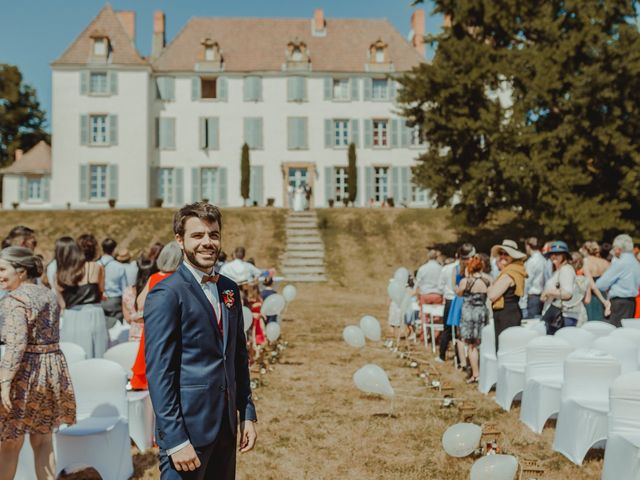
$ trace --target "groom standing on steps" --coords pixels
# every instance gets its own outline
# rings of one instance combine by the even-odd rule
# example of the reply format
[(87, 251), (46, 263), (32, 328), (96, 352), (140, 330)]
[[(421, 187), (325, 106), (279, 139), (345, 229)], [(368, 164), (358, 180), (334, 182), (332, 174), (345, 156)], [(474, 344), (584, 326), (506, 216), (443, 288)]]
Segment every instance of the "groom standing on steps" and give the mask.
[(200, 480), (231, 480), (235, 478), (237, 417), (240, 421), (240, 453), (253, 449), (256, 439), (256, 412), (251, 395), (249, 371), (240, 292), (235, 282), (213, 271), (221, 246), (221, 214), (217, 207), (202, 202), (182, 207), (175, 215), (173, 227), (176, 240), (184, 251), (183, 262), (175, 273), (155, 286), (149, 294), (144, 306), (146, 367), (150, 393), (156, 417), (156, 440), (160, 448), (161, 480), (195, 479)]

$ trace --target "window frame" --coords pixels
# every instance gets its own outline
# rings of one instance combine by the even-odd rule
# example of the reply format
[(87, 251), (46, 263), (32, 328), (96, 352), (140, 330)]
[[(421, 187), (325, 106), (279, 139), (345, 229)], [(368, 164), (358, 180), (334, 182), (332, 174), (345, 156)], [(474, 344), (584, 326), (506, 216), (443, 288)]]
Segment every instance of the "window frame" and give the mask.
[[(95, 37), (93, 40), (92, 56), (100, 58), (107, 58), (109, 51), (109, 42), (107, 37)], [(104, 50), (103, 52), (98, 52), (98, 45), (102, 45)]]
[[(390, 79), (386, 78), (373, 78), (371, 82), (371, 101), (387, 101), (390, 99), (390, 95), (389, 91), (390, 87)], [(380, 84), (383, 81), (385, 85), (384, 89), (379, 89), (381, 88), (376, 89), (376, 83)], [(376, 96), (376, 91), (382, 91), (384, 92), (383, 96)]]
[(344, 197), (348, 199), (349, 192), (348, 191), (348, 167), (342, 166), (334, 167), (334, 191), (333, 191), (335, 202), (339, 204), (344, 201)]
[[(208, 199), (210, 203), (216, 202), (219, 197), (219, 193), (218, 189), (220, 180), (219, 177), (220, 174), (219, 167), (201, 167), (199, 174), (199, 186), (198, 184), (201, 199)], [(205, 192), (205, 186), (204, 182), (205, 178), (205, 173), (209, 173), (210, 177), (208, 180), (207, 190), (212, 189), (212, 191)]]
[[(410, 135), (409, 148), (422, 148), (427, 144), (426, 137), (419, 125), (416, 125), (410, 129)], [(418, 140), (416, 143), (416, 139)]]
[[(371, 125), (372, 129), (372, 136), (371, 138), (372, 142), (371, 144), (373, 149), (385, 149), (390, 148), (390, 120), (386, 118), (374, 118)], [(379, 126), (384, 125), (384, 130), (375, 127), (378, 123)], [(380, 142), (380, 134), (384, 140), (384, 144)]]
[[(218, 81), (218, 77), (202, 76), (204, 77), (200, 77), (200, 100), (210, 101), (214, 101), (219, 100)], [(205, 97), (204, 94), (205, 90), (204, 85), (205, 87), (205, 82), (213, 84), (213, 88), (214, 96), (212, 97)]]
[[(29, 203), (43, 203), (44, 199), (43, 176), (26, 176), (26, 201)], [(31, 194), (32, 190), (31, 185), (37, 184), (38, 197), (32, 197)]]
[[(94, 147), (106, 147), (110, 146), (109, 118), (109, 115), (105, 113), (95, 113), (89, 114), (88, 137), (88, 145)], [(104, 118), (104, 141), (102, 142), (94, 141), (94, 120), (99, 118)]]
[[(107, 202), (109, 195), (109, 165), (105, 163), (94, 163), (88, 165), (87, 172), (88, 176), (87, 183), (87, 193), (89, 202), (100, 203)], [(96, 193), (102, 190), (103, 196), (94, 196), (93, 183), (93, 172), (95, 168), (96, 174)], [(98, 169), (102, 170), (103, 179), (98, 178), (98, 173), (101, 173)], [(102, 183), (104, 184), (102, 189), (100, 187)]]
[[(349, 146), (351, 138), (351, 120), (343, 118), (336, 118), (332, 120), (333, 133), (332, 136), (333, 139), (332, 146), (335, 149), (347, 149)], [(341, 140), (347, 142), (343, 144), (338, 141)], [(341, 126), (338, 124), (342, 124)]]
[[(163, 206), (176, 206), (176, 167), (159, 167), (158, 170), (158, 198), (161, 198), (163, 202)], [(170, 178), (170, 185), (165, 186), (165, 182), (162, 181), (164, 171), (170, 173), (169, 180)], [(164, 194), (166, 187), (169, 187), (171, 201), (167, 201)]]
[[(389, 166), (373, 166), (373, 196), (374, 202), (381, 203), (385, 201), (389, 198), (390, 188), (390, 170), (391, 170)], [(381, 192), (379, 188), (379, 180), (384, 178), (384, 192), (386, 196), (382, 198)]]
[[(333, 101), (340, 102), (345, 102), (351, 100), (351, 83), (349, 78), (332, 77), (332, 88), (331, 92)], [(336, 84), (340, 84), (340, 90), (342, 90), (345, 95), (343, 96), (336, 96)], [(344, 86), (346, 83), (346, 87)]]
[[(106, 71), (89, 71), (89, 77), (88, 94), (92, 96), (110, 96), (109, 73)], [(102, 91), (93, 90), (93, 78), (98, 75), (104, 77), (104, 90)]]

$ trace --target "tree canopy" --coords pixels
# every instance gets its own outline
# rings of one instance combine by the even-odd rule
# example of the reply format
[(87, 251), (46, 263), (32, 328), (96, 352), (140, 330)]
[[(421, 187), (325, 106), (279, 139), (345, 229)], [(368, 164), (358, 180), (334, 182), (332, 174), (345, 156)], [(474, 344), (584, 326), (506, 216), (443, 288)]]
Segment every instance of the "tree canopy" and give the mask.
[(635, 21), (636, 1), (612, 0), (537, 1), (435, 0), (435, 11), (446, 15), (448, 25), (441, 34), (426, 39), (438, 45), (433, 61), (416, 67), (400, 81), (403, 85), (399, 98), (409, 122), (421, 125), (429, 142), (415, 172), (415, 182), (430, 189), (439, 205), (452, 205), (471, 224), (479, 224), (501, 209), (512, 210), (547, 234), (580, 241), (640, 226), (640, 64), (640, 37)]

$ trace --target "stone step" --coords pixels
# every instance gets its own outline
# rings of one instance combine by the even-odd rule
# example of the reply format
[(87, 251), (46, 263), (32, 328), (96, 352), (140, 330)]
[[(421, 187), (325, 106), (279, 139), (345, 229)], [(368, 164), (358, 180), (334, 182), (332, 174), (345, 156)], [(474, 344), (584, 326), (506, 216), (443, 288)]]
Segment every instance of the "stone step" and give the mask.
[(302, 251), (309, 252), (307, 251), (314, 252), (320, 252), (324, 254), (324, 245), (320, 244), (296, 243), (292, 244), (287, 244), (287, 252), (297, 252)]
[(289, 250), (280, 257), (283, 261), (289, 258), (295, 259), (304, 258), (324, 258), (324, 252), (322, 248), (318, 250), (294, 251)]
[(317, 221), (317, 216), (314, 214), (290, 214), (287, 219), (291, 221), (291, 220), (296, 221), (300, 220), (301, 221), (308, 221), (310, 220)]
[(329, 281), (325, 275), (289, 275), (285, 277), (286, 282), (299, 283), (320, 283)]
[(315, 228), (301, 228), (297, 229), (287, 229), (285, 233), (289, 236), (319, 236), (319, 231)]
[(302, 266), (324, 266), (324, 258), (286, 258), (282, 263), (283, 268), (295, 267)]
[(308, 229), (317, 230), (318, 228), (317, 224), (315, 222), (311, 222), (309, 223), (299, 224), (297, 223), (293, 224), (288, 222), (285, 226), (285, 230), (303, 230)]
[(324, 275), (325, 271), (323, 266), (295, 266), (293, 267), (282, 267), (282, 272), (285, 276), (293, 274), (320, 274)]
[(311, 243), (317, 243), (322, 244), (322, 238), (318, 235), (295, 235), (291, 236), (287, 236), (287, 244)]

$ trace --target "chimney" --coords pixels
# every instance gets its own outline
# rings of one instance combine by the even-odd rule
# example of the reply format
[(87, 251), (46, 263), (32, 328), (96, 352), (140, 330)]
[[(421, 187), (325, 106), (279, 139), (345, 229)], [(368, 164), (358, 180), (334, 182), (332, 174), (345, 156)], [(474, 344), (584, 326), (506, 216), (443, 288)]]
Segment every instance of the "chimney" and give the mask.
[(451, 14), (445, 14), (443, 20), (443, 27), (446, 28), (451, 28), (452, 26), (452, 18)]
[(152, 46), (151, 59), (155, 59), (160, 55), (162, 51), (165, 46), (165, 15), (163, 11), (154, 11), (154, 18), (153, 27)]
[(135, 44), (135, 11), (118, 11), (116, 13), (120, 21), (124, 27), (128, 35)]
[(316, 9), (314, 12), (313, 27), (313, 31), (316, 33), (325, 33), (326, 24), (323, 9)]
[(22, 149), (16, 149), (15, 154), (15, 160), (16, 162), (20, 160), (24, 153)]
[(426, 52), (425, 47), (424, 41), (425, 31), (425, 15), (424, 10), (420, 9), (416, 9), (412, 15), (411, 20), (411, 27), (413, 32), (412, 45), (421, 56), (424, 57)]

